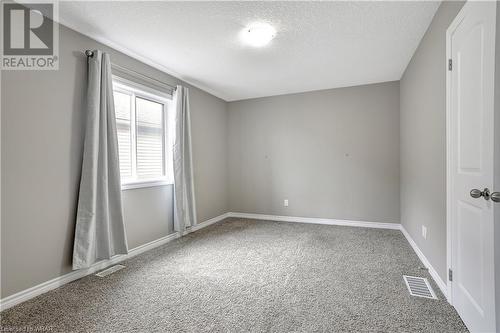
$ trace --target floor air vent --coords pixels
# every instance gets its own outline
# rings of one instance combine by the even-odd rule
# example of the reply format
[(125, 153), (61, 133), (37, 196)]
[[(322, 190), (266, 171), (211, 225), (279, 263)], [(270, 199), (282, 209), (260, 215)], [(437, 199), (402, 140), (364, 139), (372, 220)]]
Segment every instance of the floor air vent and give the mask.
[(428, 298), (433, 299), (437, 299), (437, 298), (430, 284), (426, 278), (410, 276), (403, 275), (406, 284), (409, 291), (410, 295), (420, 297)]
[(126, 267), (122, 265), (115, 265), (100, 272), (96, 274), (96, 276), (101, 277), (105, 277), (109, 275), (114, 273), (115, 272), (124, 268)]

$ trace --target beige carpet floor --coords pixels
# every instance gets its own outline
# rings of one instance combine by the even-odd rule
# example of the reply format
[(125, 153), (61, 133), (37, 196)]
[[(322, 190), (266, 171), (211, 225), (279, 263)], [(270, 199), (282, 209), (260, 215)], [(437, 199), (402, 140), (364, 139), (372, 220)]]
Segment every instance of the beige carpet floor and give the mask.
[(447, 302), (434, 284), (439, 300), (433, 300), (409, 296), (402, 274), (430, 277), (400, 231), (378, 229), (233, 219), (228, 219), (124, 262), (126, 268), (104, 278), (89, 276), (37, 297), (1, 313), (1, 326), (4, 331), (19, 331), (40, 328), (47, 332), (462, 332), (467, 331), (456, 312)]

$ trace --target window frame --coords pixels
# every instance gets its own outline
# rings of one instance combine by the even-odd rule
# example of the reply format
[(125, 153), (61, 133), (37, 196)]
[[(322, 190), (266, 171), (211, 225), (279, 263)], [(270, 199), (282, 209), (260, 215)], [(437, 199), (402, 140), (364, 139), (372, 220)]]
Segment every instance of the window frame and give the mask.
[[(121, 190), (125, 190), (161, 186), (169, 185), (173, 184), (173, 158), (168, 158), (168, 156), (173, 156), (173, 122), (171, 109), (172, 103), (172, 95), (129, 80), (115, 75), (112, 76), (113, 86), (113, 96), (115, 91), (125, 94), (130, 96), (131, 110), (130, 118), (131, 138), (131, 162), (132, 178), (128, 179), (121, 178)], [(141, 179), (137, 178), (137, 131), (136, 98), (140, 98), (149, 101), (161, 104), (163, 109), (162, 119), (163, 131), (163, 164), (164, 176), (147, 179)]]

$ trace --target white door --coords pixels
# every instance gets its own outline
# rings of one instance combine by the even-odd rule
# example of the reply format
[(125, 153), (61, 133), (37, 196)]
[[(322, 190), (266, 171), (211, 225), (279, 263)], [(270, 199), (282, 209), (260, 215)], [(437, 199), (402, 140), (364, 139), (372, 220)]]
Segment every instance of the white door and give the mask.
[[(493, 202), (483, 190), (487, 188), (493, 191), (494, 95), (494, 73), (496, 2), (482, 2), (468, 1), (447, 31), (448, 55), (452, 62), (448, 64), (448, 132), (449, 166), (448, 171), (449, 237), (451, 280), (451, 301), (466, 325), (473, 332), (495, 332), (494, 253)], [(473, 189), (480, 190), (471, 193)]]

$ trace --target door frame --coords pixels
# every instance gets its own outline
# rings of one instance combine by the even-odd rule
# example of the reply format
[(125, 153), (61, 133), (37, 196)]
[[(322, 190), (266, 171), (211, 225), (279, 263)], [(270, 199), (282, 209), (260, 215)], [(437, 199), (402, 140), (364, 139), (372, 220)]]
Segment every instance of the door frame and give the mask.
[[(446, 31), (446, 56), (445, 60), (446, 76), (446, 230), (447, 236), (446, 240), (447, 258), (447, 266), (446, 279), (447, 293), (446, 297), (448, 302), (453, 306), (453, 282), (449, 280), (449, 270), (452, 269), (452, 253), (453, 249), (452, 244), (452, 227), (451, 210), (453, 181), (451, 163), (451, 147), (452, 143), (451, 130), (451, 89), (452, 71), (449, 70), (448, 66), (448, 62), (452, 55), (452, 51), (451, 38), (453, 33), (464, 19), (471, 1), (469, 0), (463, 6)], [(497, 16), (496, 20), (496, 24), (499, 24)], [(499, 3), (496, 3), (496, 7), (500, 5)]]
[(446, 238), (447, 246), (446, 244), (447, 254), (446, 252), (447, 262), (446, 281), (447, 293), (446, 297), (448, 302), (453, 305), (452, 283), (449, 279), (449, 272), (452, 267), (452, 221), (451, 217), (452, 189), (453, 188), (452, 183), (451, 150), (452, 143), (451, 130), (451, 89), (452, 73), (448, 68), (452, 53), (451, 40), (452, 34), (463, 20), (465, 17), (466, 2), (452, 22), (446, 31), (446, 56), (445, 60), (446, 76), (446, 232), (447, 236)]

